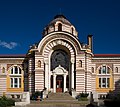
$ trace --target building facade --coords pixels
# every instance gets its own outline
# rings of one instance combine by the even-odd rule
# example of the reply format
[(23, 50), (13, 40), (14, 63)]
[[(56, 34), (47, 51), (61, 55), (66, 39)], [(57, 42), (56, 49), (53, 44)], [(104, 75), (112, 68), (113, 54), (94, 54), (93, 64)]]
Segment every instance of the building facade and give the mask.
[(67, 20), (65, 16), (61, 15), (56, 15), (52, 21), (44, 28), (43, 33), (43, 37), (41, 41), (37, 44), (32, 45), (28, 51), (27, 54), (23, 55), (0, 55), (0, 95), (5, 95), (3, 94), (13, 97), (17, 97), (19, 98), (22, 93), (28, 91), (32, 93), (36, 91), (40, 91), (45, 90), (50, 91), (55, 93), (60, 92), (64, 92), (73, 90), (77, 93), (85, 92), (89, 93), (92, 92), (94, 96), (100, 97), (105, 95), (110, 91), (120, 91), (120, 86), (119, 82), (120, 76), (120, 55), (118, 54), (93, 54), (93, 44), (92, 35), (88, 35), (87, 40), (88, 38), (88, 42), (87, 44), (83, 44), (79, 41), (78, 34), (75, 27)]

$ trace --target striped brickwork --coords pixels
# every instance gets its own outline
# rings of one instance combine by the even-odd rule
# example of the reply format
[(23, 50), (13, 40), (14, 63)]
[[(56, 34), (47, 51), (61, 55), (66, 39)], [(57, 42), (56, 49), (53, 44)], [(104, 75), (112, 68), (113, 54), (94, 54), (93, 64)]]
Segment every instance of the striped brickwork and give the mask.
[(0, 75), (0, 96), (2, 96), (5, 92), (6, 94), (7, 84), (6, 86), (7, 80), (7, 79), (5, 75)]
[(29, 58), (29, 63), (28, 61), (29, 67), (28, 65), (28, 70), (29, 74), (28, 72), (29, 76), (28, 74), (29, 82), (29, 92), (34, 92), (35, 90), (34, 91), (35, 85), (35, 79), (34, 75), (35, 77), (34, 72), (35, 68), (34, 70), (35, 61), (34, 63), (34, 57), (30, 57), (32, 58)]
[[(77, 93), (84, 92), (85, 88), (85, 54), (80, 54), (76, 56), (76, 78), (75, 76), (76, 80), (76, 91)], [(82, 66), (80, 62), (80, 60), (82, 62)]]
[[(37, 90), (42, 91), (44, 88), (44, 63), (43, 59), (44, 57), (43, 56), (38, 53), (40, 52), (36, 52), (35, 57), (35, 91), (39, 91)], [(40, 64), (40, 65), (39, 66), (39, 64)]]

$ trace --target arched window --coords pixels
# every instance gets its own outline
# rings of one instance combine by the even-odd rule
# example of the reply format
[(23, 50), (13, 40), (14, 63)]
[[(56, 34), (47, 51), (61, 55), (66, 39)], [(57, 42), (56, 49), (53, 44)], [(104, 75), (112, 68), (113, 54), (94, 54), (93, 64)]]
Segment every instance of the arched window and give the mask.
[(5, 68), (3, 66), (2, 71), (2, 73), (5, 73)]
[(79, 67), (82, 67), (82, 62), (83, 61), (79, 60)]
[(90, 68), (92, 69), (92, 73), (94, 73), (94, 67)]
[(18, 66), (13, 66), (10, 71), (11, 71), (10, 74), (21, 74), (21, 68)]
[(62, 31), (62, 24), (60, 22), (58, 25), (58, 31)]
[(21, 88), (21, 81), (22, 83), (21, 78), (22, 74), (22, 70), (19, 66), (15, 65), (17, 66), (13, 66), (10, 70), (10, 88)]
[(42, 68), (41, 67), (41, 61), (39, 59), (38, 63), (38, 67)]
[(99, 67), (99, 74), (110, 74), (110, 67), (106, 65), (103, 65)]
[(65, 68), (65, 69), (69, 71), (69, 65), (70, 59), (68, 54), (66, 54), (68, 53), (63, 50), (59, 49), (57, 50), (56, 50), (52, 53), (51, 58), (51, 71), (52, 71), (57, 67), (60, 65)]
[[(98, 76), (99, 86), (98, 84), (99, 88), (110, 88), (110, 75), (107, 75), (111, 73), (110, 70), (111, 72), (111, 68), (108, 66), (104, 64), (102, 65), (98, 68)], [(103, 77), (103, 75), (104, 75), (104, 76)]]
[(116, 67), (115, 70), (116, 73), (118, 73), (118, 67)]

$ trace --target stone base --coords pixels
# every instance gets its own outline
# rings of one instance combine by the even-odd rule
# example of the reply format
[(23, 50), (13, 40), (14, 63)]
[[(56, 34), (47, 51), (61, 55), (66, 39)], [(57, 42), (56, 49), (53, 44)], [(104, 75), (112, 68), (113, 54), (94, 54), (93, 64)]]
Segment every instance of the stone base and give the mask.
[(15, 102), (15, 106), (24, 106), (31, 103), (27, 102)]

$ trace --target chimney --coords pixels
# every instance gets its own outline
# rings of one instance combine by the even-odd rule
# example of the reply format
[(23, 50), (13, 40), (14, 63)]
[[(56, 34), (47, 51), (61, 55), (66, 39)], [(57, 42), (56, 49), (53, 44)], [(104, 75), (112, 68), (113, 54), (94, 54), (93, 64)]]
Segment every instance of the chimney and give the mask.
[(88, 35), (88, 45), (91, 50), (92, 53), (93, 46), (93, 42), (92, 38), (93, 40), (93, 35)]

